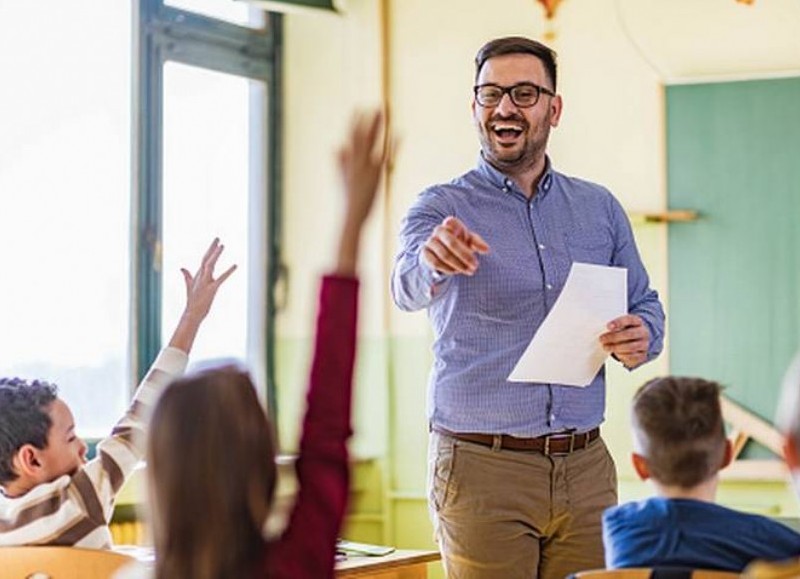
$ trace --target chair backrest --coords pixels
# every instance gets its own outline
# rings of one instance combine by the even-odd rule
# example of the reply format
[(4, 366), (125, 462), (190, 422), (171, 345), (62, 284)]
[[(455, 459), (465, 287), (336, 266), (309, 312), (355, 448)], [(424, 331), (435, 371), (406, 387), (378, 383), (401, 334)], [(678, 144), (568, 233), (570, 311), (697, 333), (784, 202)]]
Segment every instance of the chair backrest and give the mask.
[(33, 546), (24, 546), (20, 547), (0, 547), (0, 579), (109, 579), (121, 567), (136, 560), (132, 557), (110, 551), (71, 547)]
[(649, 579), (653, 569), (637, 568), (630, 569), (604, 569), (588, 570), (575, 573), (568, 578), (571, 579), (603, 579), (607, 578), (612, 579)]
[(664, 568), (640, 568), (618, 569), (602, 569), (582, 571), (572, 575), (570, 579), (695, 579), (733, 579), (741, 577), (738, 573), (732, 572), (710, 570), (662, 567)]

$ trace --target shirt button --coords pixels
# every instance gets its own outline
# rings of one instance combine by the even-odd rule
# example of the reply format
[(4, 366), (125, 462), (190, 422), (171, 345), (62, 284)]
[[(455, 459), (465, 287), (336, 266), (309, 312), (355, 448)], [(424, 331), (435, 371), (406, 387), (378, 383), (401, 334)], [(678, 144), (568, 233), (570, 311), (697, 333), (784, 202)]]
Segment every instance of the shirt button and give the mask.
[(556, 418), (555, 414), (551, 414), (550, 417), (550, 421), (553, 422), (554, 422)]
[(538, 246), (538, 247), (540, 250), (544, 250), (545, 249), (545, 245), (540, 243)]
[(553, 288), (552, 284), (546, 284), (546, 288), (549, 290), (552, 290)]

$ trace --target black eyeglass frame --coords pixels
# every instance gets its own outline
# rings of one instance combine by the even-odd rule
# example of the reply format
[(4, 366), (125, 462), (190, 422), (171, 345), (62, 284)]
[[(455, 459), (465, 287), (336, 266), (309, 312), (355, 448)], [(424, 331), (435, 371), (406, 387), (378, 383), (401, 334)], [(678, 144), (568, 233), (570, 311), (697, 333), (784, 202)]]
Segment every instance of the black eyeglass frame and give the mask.
[[(553, 98), (557, 94), (546, 87), (530, 82), (521, 82), (510, 86), (504, 87), (494, 83), (486, 83), (473, 86), (473, 91), (476, 101), (480, 106), (492, 108), (499, 105), (504, 95), (508, 94), (513, 104), (520, 108), (530, 108), (537, 105), (543, 93)], [(513, 91), (521, 87), (533, 88), (536, 92), (536, 98), (532, 104), (524, 105), (519, 104), (514, 97)], [(490, 105), (484, 104), (479, 96), (479, 91), (486, 87), (498, 88), (501, 92), (500, 96), (496, 104)]]

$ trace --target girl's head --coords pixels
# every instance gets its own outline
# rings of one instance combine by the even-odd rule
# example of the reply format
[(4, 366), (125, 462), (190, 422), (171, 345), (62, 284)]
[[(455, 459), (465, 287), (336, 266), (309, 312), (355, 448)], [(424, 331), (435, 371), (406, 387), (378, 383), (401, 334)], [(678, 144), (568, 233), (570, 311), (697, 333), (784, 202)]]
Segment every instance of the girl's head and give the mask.
[(231, 366), (199, 372), (174, 381), (163, 394), (153, 413), (148, 444), (148, 469), (153, 537), (157, 553), (157, 577), (191, 577), (201, 579), (241, 576), (247, 573), (263, 546), (262, 529), (270, 509), (276, 482), (275, 449), (271, 427), (261, 406), (249, 375), (236, 367)]

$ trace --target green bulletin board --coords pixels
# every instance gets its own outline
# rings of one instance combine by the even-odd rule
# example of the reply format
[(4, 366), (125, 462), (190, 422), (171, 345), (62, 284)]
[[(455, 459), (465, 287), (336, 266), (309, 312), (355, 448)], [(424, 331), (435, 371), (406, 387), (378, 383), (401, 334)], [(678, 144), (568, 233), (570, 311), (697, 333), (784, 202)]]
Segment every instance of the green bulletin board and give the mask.
[[(669, 287), (668, 324), (671, 374), (699, 376), (721, 382), (732, 399), (768, 421), (773, 422), (782, 376), (795, 351), (800, 347), (800, 78), (672, 86), (666, 88), (667, 124), (668, 205), (670, 209), (696, 209), (700, 215), (698, 221), (669, 224)], [(767, 456), (767, 450), (749, 449), (748, 456)]]

